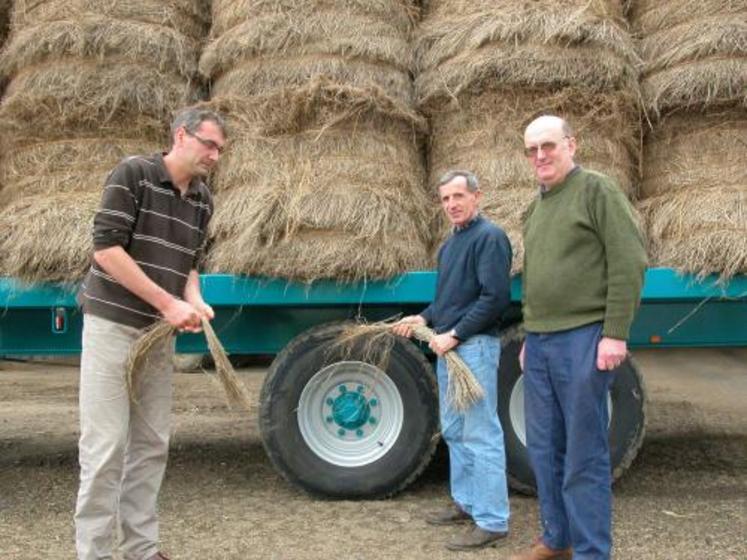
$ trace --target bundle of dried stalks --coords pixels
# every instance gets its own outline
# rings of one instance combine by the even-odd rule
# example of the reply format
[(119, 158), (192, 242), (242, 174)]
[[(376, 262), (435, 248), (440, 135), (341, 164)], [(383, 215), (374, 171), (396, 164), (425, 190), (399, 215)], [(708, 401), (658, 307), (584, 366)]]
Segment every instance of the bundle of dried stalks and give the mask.
[(66, 283), (81, 280), (89, 266), (92, 243), (92, 221), (100, 198), (99, 193), (80, 193), (74, 196), (54, 194), (23, 197), (11, 203), (0, 211), (0, 276), (12, 276), (29, 283), (44, 281)]
[(388, 277), (406, 270), (428, 267), (430, 202), (423, 191), (423, 166), (417, 143), (425, 123), (415, 112), (378, 89), (335, 85), (326, 80), (317, 80), (303, 87), (289, 88), (264, 96), (241, 100), (223, 98), (210, 103), (228, 115), (232, 130), (232, 153), (226, 156), (214, 178), (217, 211), (210, 225), (214, 242), (207, 259), (209, 269), (235, 273), (277, 276), (305, 281), (327, 278), (346, 280)]
[(642, 191), (646, 197), (639, 206), (647, 224), (653, 264), (672, 267), (701, 275), (716, 273), (726, 277), (747, 271), (747, 171), (737, 158), (723, 157), (745, 142), (747, 135), (747, 111), (735, 108), (705, 115), (688, 113), (674, 114), (662, 119), (648, 135), (644, 147), (644, 171)]
[[(161, 320), (144, 330), (142, 334), (132, 345), (129, 352), (125, 368), (125, 377), (129, 395), (132, 402), (137, 402), (138, 388), (149, 353), (155, 348), (167, 342), (175, 333), (175, 328), (165, 321)], [(227, 401), (229, 407), (237, 406), (247, 411), (252, 411), (252, 401), (245, 387), (236, 373), (209, 320), (202, 318), (202, 328), (206, 338), (211, 356), (215, 364), (217, 378), (224, 390)]]
[(252, 407), (252, 401), (245, 387), (236, 373), (224, 349), (209, 320), (202, 318), (202, 326), (208, 345), (211, 356), (215, 365), (216, 374), (224, 390), (229, 407), (239, 407), (251, 413)]
[(379, 0), (372, 2), (341, 0), (326, 0), (269, 2), (262, 0), (245, 0), (238, 2), (214, 2), (213, 13), (217, 24), (212, 33), (213, 39), (203, 53), (200, 63), (201, 73), (214, 81), (214, 96), (253, 95), (291, 86), (301, 86), (316, 78), (327, 78), (341, 84), (357, 86), (379, 85), (393, 97), (409, 103), (412, 93), (407, 74), (411, 60), (408, 38), (412, 23), (413, 3), (402, 0)]
[[(340, 348), (345, 352), (354, 350), (356, 359), (373, 363), (382, 369), (386, 369), (390, 353), (397, 335), (391, 332), (392, 323), (387, 321), (370, 324), (354, 324), (343, 330), (336, 342), (336, 347)], [(448, 374), (447, 403), (456, 410), (462, 412), (484, 397), (484, 391), (465, 362), (461, 358), (455, 350), (444, 353)], [(416, 325), (413, 329), (413, 334), (416, 339), (428, 343), (435, 336), (435, 332), (424, 326)]]
[[(625, 192), (633, 196), (635, 180), (633, 162), (637, 160), (635, 99), (627, 93), (594, 94), (583, 89), (568, 88), (552, 93), (524, 88), (463, 93), (456, 102), (431, 116), (432, 128), (429, 150), (429, 181), (434, 189), (439, 177), (450, 169), (470, 169), (477, 174), (483, 192), (482, 207), (484, 215), (502, 227), (508, 234), (514, 250), (513, 273), (520, 272), (523, 254), (521, 226), (523, 214), (528, 204), (537, 195), (537, 183), (530, 166), (523, 154), (523, 128), (536, 116), (544, 113), (564, 115), (572, 125), (578, 142), (577, 162), (591, 169), (605, 173), (615, 178)], [(444, 219), (439, 214), (439, 230), (443, 239), (448, 230)]]
[(129, 396), (132, 402), (138, 402), (137, 396), (138, 390), (142, 377), (144, 368), (146, 364), (150, 353), (153, 349), (163, 345), (174, 335), (176, 330), (172, 325), (165, 321), (161, 320), (143, 330), (142, 334), (134, 341), (130, 349), (125, 366), (125, 378)]
[(679, 108), (704, 108), (727, 105), (740, 105), (747, 108), (747, 3), (724, 0), (676, 0), (668, 2), (656, 2), (652, 0), (638, 0), (632, 4), (631, 19), (641, 39), (640, 49), (644, 64), (641, 87), (646, 108), (654, 116)]
[(416, 38), (417, 96), (420, 106), (427, 109), (441, 104), (467, 90), (482, 87), (534, 86), (553, 88), (572, 85), (594, 91), (612, 92), (618, 89), (634, 90), (636, 76), (633, 66), (638, 60), (631, 40), (624, 28), (619, 1), (539, 2), (442, 0), (430, 4)]
[(15, 0), (12, 15), (12, 26), (18, 28), (70, 19), (77, 19), (83, 16), (99, 15), (111, 20), (127, 20), (161, 26), (168, 29), (174, 29), (187, 36), (202, 41), (207, 34), (210, 23), (210, 11), (209, 0), (70, 0)]

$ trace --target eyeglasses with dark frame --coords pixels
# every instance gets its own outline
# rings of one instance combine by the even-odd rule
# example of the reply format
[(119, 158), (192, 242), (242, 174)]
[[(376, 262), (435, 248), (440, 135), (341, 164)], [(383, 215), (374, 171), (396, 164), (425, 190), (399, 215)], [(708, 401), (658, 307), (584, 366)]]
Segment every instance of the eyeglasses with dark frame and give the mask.
[(190, 131), (185, 128), (185, 133), (188, 135), (193, 137), (197, 140), (204, 146), (212, 150), (216, 150), (219, 154), (223, 154), (224, 150), (224, 146), (221, 146), (212, 140), (207, 139), (202, 137), (196, 133)]
[[(557, 147), (559, 143), (552, 141), (542, 142), (539, 146), (532, 146), (524, 148), (524, 155), (529, 158), (535, 158), (540, 150), (544, 153), (548, 153), (554, 151)], [(572, 138), (570, 136), (566, 135), (561, 138), (566, 139)]]

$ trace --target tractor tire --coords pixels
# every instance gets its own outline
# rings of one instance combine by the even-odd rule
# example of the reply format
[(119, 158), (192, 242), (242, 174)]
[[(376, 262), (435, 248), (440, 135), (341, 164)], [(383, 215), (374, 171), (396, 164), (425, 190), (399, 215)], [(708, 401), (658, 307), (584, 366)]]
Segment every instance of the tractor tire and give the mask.
[(273, 361), (262, 388), (260, 410), (260, 430), (265, 449), (274, 466), (288, 481), (315, 495), (338, 498), (373, 498), (390, 496), (402, 490), (424, 470), (434, 453), (438, 439), (438, 396), (434, 372), (420, 349), (407, 339), (396, 337), (386, 367), (374, 364), (363, 347), (343, 349), (336, 341), (345, 324), (337, 323), (314, 327), (296, 337)]
[[(502, 348), (499, 377), (498, 413), (503, 428), (507, 458), (507, 474), (510, 487), (517, 492), (530, 495), (536, 494), (536, 484), (526, 445), (523, 375), (520, 368), (518, 357), (524, 336), (520, 328), (511, 328), (502, 337)], [(608, 402), (610, 410), (609, 441), (613, 480), (617, 480), (629, 467), (637, 455), (644, 440), (646, 420), (646, 391), (641, 374), (632, 359), (628, 358), (615, 371)]]

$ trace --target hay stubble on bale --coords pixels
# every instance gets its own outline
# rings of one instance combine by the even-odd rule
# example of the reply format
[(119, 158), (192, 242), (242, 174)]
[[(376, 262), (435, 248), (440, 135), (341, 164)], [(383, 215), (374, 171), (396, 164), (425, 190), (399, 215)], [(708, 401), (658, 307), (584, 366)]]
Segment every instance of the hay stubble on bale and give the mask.
[[(558, 114), (569, 119), (578, 139), (577, 162), (613, 177), (629, 196), (635, 196), (638, 127), (636, 73), (637, 56), (624, 25), (620, 2), (538, 2), (437, 0), (430, 2), (417, 36), (416, 63), (416, 94), (420, 109), (430, 117), (432, 131), (429, 148), (429, 183), (433, 186), (445, 171), (457, 168), (475, 171), (482, 186), (484, 214), (506, 230), (514, 249), (513, 272), (520, 272), (522, 261), (521, 223), (524, 211), (537, 192), (536, 180), (523, 154), (522, 129), (538, 114)], [(448, 230), (442, 217), (434, 225), (444, 237)]]

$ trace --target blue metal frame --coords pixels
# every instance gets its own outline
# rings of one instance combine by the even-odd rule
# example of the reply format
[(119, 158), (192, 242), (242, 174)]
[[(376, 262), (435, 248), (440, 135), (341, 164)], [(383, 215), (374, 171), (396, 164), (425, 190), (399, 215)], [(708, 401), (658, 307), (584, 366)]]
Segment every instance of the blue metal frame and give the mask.
[[(432, 300), (435, 290), (435, 271), (408, 273), (387, 281), (344, 283), (329, 281), (304, 284), (282, 280), (226, 275), (204, 275), (201, 280), (204, 297), (216, 310), (215, 328), (229, 353), (253, 354), (276, 353), (295, 335), (317, 324), (361, 316), (371, 321), (406, 313), (416, 313)], [(631, 332), (631, 346), (747, 346), (747, 275), (734, 278), (722, 284), (715, 276), (699, 280), (689, 275), (680, 275), (670, 269), (648, 269), (646, 274), (641, 306)], [(80, 352), (81, 315), (76, 306), (73, 286), (66, 287), (47, 285), (25, 286), (11, 279), (0, 277), (0, 355), (74, 354)], [(202, 335), (179, 336), (178, 347), (183, 352), (205, 352), (206, 348)], [(517, 308), (521, 295), (520, 278), (514, 278), (512, 285), (512, 300)]]

